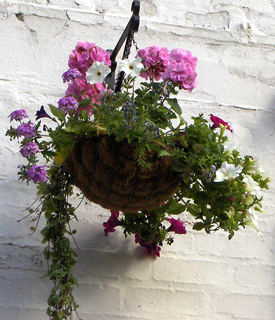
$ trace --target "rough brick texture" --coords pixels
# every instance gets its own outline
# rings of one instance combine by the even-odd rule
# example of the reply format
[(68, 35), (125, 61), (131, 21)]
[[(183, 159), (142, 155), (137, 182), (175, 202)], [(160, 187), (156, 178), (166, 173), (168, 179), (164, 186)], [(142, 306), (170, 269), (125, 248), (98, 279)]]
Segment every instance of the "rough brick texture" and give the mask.
[[(275, 320), (275, 291), (274, 287), (275, 259), (274, 249), (275, 239), (274, 195), (275, 183), (274, 157), (275, 153), (275, 0), (141, 0), (141, 24), (136, 40), (140, 48), (153, 44), (166, 46), (170, 49), (181, 47), (190, 50), (198, 59), (198, 87), (191, 93), (185, 92), (181, 94), (181, 104), (186, 118), (201, 113), (208, 115), (212, 113), (229, 121), (235, 131), (230, 138), (245, 154), (250, 153), (262, 158), (263, 164), (273, 181), (269, 191), (264, 193), (266, 212), (261, 215), (259, 223), (263, 235), (260, 239), (252, 228), (241, 231), (229, 242), (225, 234), (206, 235), (202, 232), (194, 232), (188, 227), (188, 234), (176, 236), (174, 246), (164, 246), (159, 259), (153, 259), (147, 256), (143, 249), (136, 246), (133, 238), (125, 238), (120, 230), (108, 237), (104, 236), (102, 222), (107, 220), (109, 212), (91, 204), (84, 204), (79, 208), (76, 239), (81, 250), (75, 270), (80, 284), (75, 293), (80, 305), (79, 314), (83, 320), (165, 320), (169, 319), (214, 320)], [(7, 115), (15, 109), (25, 108), (32, 114), (42, 105), (55, 104), (62, 96), (66, 87), (62, 82), (61, 75), (67, 68), (68, 54), (79, 40), (94, 42), (108, 50), (114, 47), (129, 19), (131, 0), (27, 0), (23, 1), (1, 0), (0, 5), (0, 40), (1, 46), (0, 97), (0, 161), (0, 216), (0, 320), (46, 320), (46, 301), (52, 284), (43, 276), (47, 268), (42, 252), (39, 233), (29, 237), (29, 221), (15, 222), (24, 216), (23, 209), (35, 199), (35, 187), (25, 185), (17, 181), (17, 165), (23, 162), (16, 142), (11, 143), (4, 135), (8, 125)]]

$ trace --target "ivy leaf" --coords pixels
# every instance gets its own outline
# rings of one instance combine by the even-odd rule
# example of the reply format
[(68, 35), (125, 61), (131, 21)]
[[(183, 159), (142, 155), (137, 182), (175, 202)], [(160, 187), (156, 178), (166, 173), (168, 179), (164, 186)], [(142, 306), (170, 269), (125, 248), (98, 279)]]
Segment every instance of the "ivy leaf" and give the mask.
[(65, 122), (65, 113), (61, 110), (54, 106), (50, 104), (49, 103), (49, 107), (50, 109), (52, 114), (55, 116), (61, 121)]
[(181, 108), (176, 98), (172, 99), (167, 99), (167, 101), (170, 106), (176, 113), (180, 115), (182, 112)]

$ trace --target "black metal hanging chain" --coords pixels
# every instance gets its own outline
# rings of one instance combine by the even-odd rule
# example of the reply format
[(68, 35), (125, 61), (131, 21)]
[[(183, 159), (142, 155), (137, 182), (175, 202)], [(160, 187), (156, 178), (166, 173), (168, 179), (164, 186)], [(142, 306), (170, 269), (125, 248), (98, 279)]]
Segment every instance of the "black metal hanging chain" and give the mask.
[(126, 27), (117, 44), (112, 52), (110, 56), (111, 64), (111, 73), (108, 75), (106, 80), (108, 85), (117, 92), (121, 90), (122, 83), (124, 78), (124, 72), (120, 72), (115, 86), (115, 72), (117, 64), (116, 57), (123, 44), (126, 40), (125, 48), (123, 54), (122, 59), (127, 59), (129, 56), (131, 48), (133, 41), (134, 34), (138, 31), (140, 19), (139, 17), (140, 5), (140, 0), (133, 0), (131, 10), (133, 12), (132, 16), (129, 21)]

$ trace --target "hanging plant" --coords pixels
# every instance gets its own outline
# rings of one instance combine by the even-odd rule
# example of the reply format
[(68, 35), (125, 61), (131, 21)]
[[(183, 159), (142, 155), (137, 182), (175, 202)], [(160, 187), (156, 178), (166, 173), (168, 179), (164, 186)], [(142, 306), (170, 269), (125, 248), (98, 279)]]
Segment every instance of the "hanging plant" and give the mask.
[[(12, 139), (20, 139), (20, 154), (26, 159), (26, 163), (19, 166), (19, 179), (37, 185), (37, 205), (30, 206), (29, 213), (35, 222), (30, 230), (35, 231), (42, 213), (46, 219), (41, 234), (46, 247), (43, 253), (50, 264), (48, 275), (54, 286), (49, 297), (47, 314), (53, 319), (67, 319), (73, 310), (77, 308), (72, 292), (77, 282), (71, 271), (76, 261), (76, 253), (70, 247), (70, 235), (74, 241), (75, 230), (71, 229), (70, 222), (77, 218), (76, 208), (69, 202), (75, 186), (78, 187), (86, 198), (112, 211), (109, 220), (103, 224), (106, 236), (118, 226), (124, 230), (125, 236), (133, 234), (136, 242), (146, 249), (149, 254), (159, 256), (163, 243), (173, 244), (173, 233), (186, 234), (185, 223), (175, 216), (187, 211), (195, 220), (193, 230), (205, 230), (208, 234), (221, 229), (228, 233), (229, 239), (241, 228), (252, 226), (258, 231), (257, 214), (262, 212), (262, 202), (261, 189), (268, 189), (269, 178), (263, 177), (259, 163), (251, 156), (241, 156), (237, 149), (228, 150), (228, 135), (233, 131), (227, 122), (212, 114), (208, 120), (202, 115), (192, 117), (192, 123), (188, 125), (182, 114), (182, 110), (176, 98), (178, 90), (192, 91), (197, 85), (196, 65), (198, 60), (188, 51), (181, 49), (168, 50), (154, 45), (138, 51), (135, 57), (121, 61), (118, 70), (125, 74), (121, 92), (116, 92), (104, 82), (110, 71), (110, 54), (93, 43), (79, 42), (69, 57), (69, 70), (63, 74), (63, 82), (69, 84), (64, 97), (58, 101), (58, 106), (49, 105), (47, 110), (42, 106), (36, 115), (36, 123), (29, 120), (26, 110), (15, 110), (9, 116), (11, 120), (20, 123), (17, 127), (11, 126), (6, 134)], [(50, 119), (53, 124), (51, 128), (44, 123), (44, 118)], [(136, 86), (136, 78), (142, 78), (142, 82)]]

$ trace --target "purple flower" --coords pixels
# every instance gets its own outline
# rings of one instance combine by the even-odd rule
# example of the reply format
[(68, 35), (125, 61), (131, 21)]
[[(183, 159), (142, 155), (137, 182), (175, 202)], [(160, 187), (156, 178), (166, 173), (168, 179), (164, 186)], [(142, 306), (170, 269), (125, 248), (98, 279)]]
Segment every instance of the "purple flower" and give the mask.
[(135, 242), (140, 244), (140, 246), (145, 247), (147, 250), (148, 255), (155, 255), (159, 257), (160, 255), (161, 247), (157, 245), (157, 243), (152, 242), (148, 243), (144, 240), (139, 237), (137, 233), (135, 233)]
[(35, 128), (33, 123), (22, 123), (17, 129), (17, 135), (18, 137), (23, 136), (26, 138), (31, 138), (35, 136), (36, 134), (36, 128)]
[(44, 106), (41, 106), (40, 110), (38, 112), (37, 110), (36, 116), (36, 120), (41, 119), (39, 118), (47, 117), (51, 119), (52, 119), (52, 117), (46, 113), (45, 108), (44, 110)]
[(167, 230), (168, 232), (171, 231), (172, 231), (178, 234), (186, 234), (186, 230), (184, 225), (183, 225), (182, 221), (178, 220), (180, 219), (177, 220), (173, 218), (167, 218), (167, 221), (169, 221), (171, 225)]
[(23, 157), (28, 157), (37, 153), (40, 152), (39, 148), (37, 144), (33, 142), (28, 142), (20, 149), (19, 153), (20, 152)]
[(220, 118), (215, 116), (212, 114), (210, 114), (210, 119), (213, 123), (212, 127), (211, 128), (213, 131), (216, 128), (220, 128), (220, 124), (224, 125), (225, 127), (226, 125), (226, 129), (227, 129), (232, 132), (233, 132), (233, 131), (230, 126), (229, 126), (227, 122), (226, 122)]
[(104, 232), (106, 237), (108, 233), (111, 232), (111, 233), (116, 231), (115, 228), (117, 226), (121, 225), (121, 223), (118, 219), (119, 215), (119, 211), (115, 211), (111, 210), (111, 216), (108, 220), (108, 221), (103, 223), (104, 228), (105, 226)]
[(28, 171), (28, 181), (34, 181), (35, 183), (46, 182), (47, 180), (47, 172), (44, 168), (47, 166), (40, 166), (34, 165), (30, 167)]
[(62, 97), (58, 102), (58, 109), (62, 110), (65, 114), (67, 114), (72, 110), (76, 111), (78, 107), (78, 102), (74, 99), (76, 98), (70, 97)]
[(10, 117), (10, 122), (14, 120), (19, 121), (20, 121), (24, 118), (27, 118), (28, 117), (27, 112), (26, 110), (22, 109), (18, 110), (16, 110), (11, 113), (8, 117)]
[(72, 81), (76, 78), (80, 78), (83, 77), (83, 76), (80, 71), (76, 68), (73, 68), (68, 70), (62, 74), (63, 82), (63, 83)]

